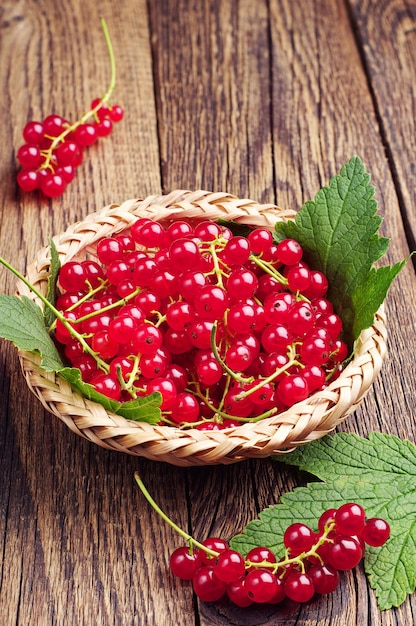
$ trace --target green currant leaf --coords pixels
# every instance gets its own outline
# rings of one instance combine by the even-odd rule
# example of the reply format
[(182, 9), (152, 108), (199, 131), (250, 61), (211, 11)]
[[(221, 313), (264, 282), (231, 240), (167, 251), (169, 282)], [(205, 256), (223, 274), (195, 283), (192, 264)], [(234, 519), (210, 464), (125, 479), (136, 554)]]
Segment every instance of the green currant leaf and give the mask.
[(303, 246), (306, 261), (314, 268), (325, 272), (329, 282), (328, 296), (343, 321), (346, 341), (352, 346), (362, 330), (369, 327), (373, 322), (375, 313), (385, 298), (391, 283), (406, 262), (402, 261), (391, 267), (373, 268), (373, 264), (385, 254), (389, 245), (389, 239), (377, 235), (383, 219), (377, 213), (377, 202), (374, 197), (374, 188), (370, 183), (370, 178), (360, 158), (356, 156), (343, 166), (339, 174), (330, 179), (328, 187), (323, 187), (316, 195), (314, 200), (307, 201), (297, 214), (295, 220), (276, 223), (276, 238), (280, 240), (286, 237), (294, 238)]
[(371, 326), (374, 320), (374, 315), (385, 299), (389, 288), (394, 279), (398, 274), (407, 262), (407, 259), (397, 263), (392, 266), (384, 266), (377, 269), (372, 268), (368, 274), (367, 278), (362, 284), (360, 288), (354, 293), (353, 304), (355, 312), (352, 323), (352, 338), (356, 340), (362, 330)]
[[(51, 238), (50, 243), (51, 260), (50, 264), (48, 280), (48, 287), (46, 297), (49, 303), (53, 306), (55, 305), (57, 280), (61, 264), (59, 256), (54, 242)], [(44, 310), (45, 325), (49, 328), (55, 320), (55, 315), (49, 307), (45, 307)]]
[(0, 337), (12, 341), (18, 349), (27, 351), (36, 352), (41, 355), (41, 365), (47, 371), (56, 371), (62, 369), (63, 364), (56, 348), (45, 327), (44, 318), (41, 308), (34, 302), (25, 296), (19, 297), (12, 295), (6, 295), (0, 294)]
[(285, 530), (292, 523), (302, 521), (316, 530), (318, 517), (327, 509), (337, 507), (346, 502), (357, 502), (363, 506), (368, 517), (381, 517), (391, 525), (391, 537), (381, 549), (367, 546), (364, 564), (371, 585), (375, 590), (381, 610), (399, 606), (416, 587), (416, 446), (407, 440), (401, 440), (395, 436), (378, 433), (370, 433), (367, 439), (354, 434), (339, 433), (310, 443), (284, 456), (274, 458), (290, 465), (295, 465), (319, 478), (322, 482), (313, 482), (281, 497), (281, 503), (262, 511), (258, 519), (249, 523), (241, 534), (234, 537), (230, 542), (233, 548), (245, 554), (253, 547), (263, 545), (275, 551), (277, 555), (284, 555), (282, 536)]
[(123, 403), (113, 400), (95, 390), (93, 386), (87, 383), (82, 380), (80, 370), (76, 368), (64, 368), (59, 371), (59, 375), (66, 379), (71, 384), (72, 388), (77, 389), (85, 397), (100, 404), (107, 410), (131, 420), (146, 422), (150, 424), (155, 424), (160, 420), (161, 416), (160, 406), (162, 399), (160, 392), (156, 392), (145, 397), (140, 397), (134, 400)]
[(155, 392), (145, 397), (138, 397), (137, 399), (121, 404), (116, 413), (130, 420), (137, 421), (144, 421), (150, 424), (157, 424), (161, 418), (161, 413), (160, 406), (162, 402), (162, 397), (159, 392)]

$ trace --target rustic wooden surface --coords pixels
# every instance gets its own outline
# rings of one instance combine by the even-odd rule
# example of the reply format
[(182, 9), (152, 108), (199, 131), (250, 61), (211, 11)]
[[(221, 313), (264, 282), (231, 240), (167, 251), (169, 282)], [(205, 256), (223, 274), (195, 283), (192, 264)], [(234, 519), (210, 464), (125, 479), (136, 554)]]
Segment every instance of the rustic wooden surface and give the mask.
[[(220, 0), (193, 2), (186, 0), (99, 0), (95, 3), (78, 0), (3, 0), (0, 9), (1, 154), (0, 159), (0, 253), (22, 271), (37, 249), (72, 222), (109, 203), (179, 188), (220, 190), (297, 209), (353, 155), (359, 153), (371, 173), (384, 219), (383, 232), (392, 238), (389, 261), (398, 261), (415, 248), (416, 199), (415, 174), (416, 4), (409, 0)], [(273, 461), (249, 461), (232, 466), (183, 469), (110, 452), (83, 441), (45, 411), (24, 385), (14, 347), (2, 340), (0, 362), (1, 401), (0, 408), (0, 623), (5, 626), (191, 626), (260, 625), (407, 626), (414, 623), (416, 603), (414, 594), (400, 608), (380, 613), (361, 567), (344, 577), (341, 587), (329, 597), (305, 606), (262, 607), (246, 610), (194, 602), (189, 586), (172, 579), (165, 564), (179, 540), (149, 509), (132, 479), (138, 469), (157, 501), (179, 523), (200, 538), (216, 533), (230, 537), (280, 495), (305, 479), (294, 470)], [(16, 156), (24, 123), (53, 112), (72, 117), (105, 91), (109, 75), (107, 55), (99, 23), (101, 15), (108, 21), (117, 59), (118, 83), (115, 97), (126, 109), (125, 119), (111, 136), (90, 149), (82, 167), (62, 198), (51, 201), (20, 192), (15, 184)], [(376, 384), (359, 410), (339, 429), (364, 435), (373, 429), (416, 441), (414, 356), (416, 352), (415, 275), (411, 262), (393, 285), (388, 299), (389, 357)], [(13, 292), (13, 277), (1, 270), (0, 292)]]

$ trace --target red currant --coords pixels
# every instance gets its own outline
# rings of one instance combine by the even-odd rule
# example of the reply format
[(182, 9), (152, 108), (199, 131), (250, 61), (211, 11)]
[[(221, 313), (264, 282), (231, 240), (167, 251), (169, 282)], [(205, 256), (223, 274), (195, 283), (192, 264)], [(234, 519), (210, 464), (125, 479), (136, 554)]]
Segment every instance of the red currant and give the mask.
[(355, 539), (349, 536), (337, 535), (334, 539), (334, 543), (329, 545), (327, 555), (327, 562), (333, 567), (338, 570), (346, 570), (353, 569), (360, 562), (363, 555), (363, 552), (359, 542)]
[(321, 533), (325, 532), (327, 525), (335, 521), (335, 516), (337, 509), (333, 508), (330, 508), (322, 513), (318, 521), (318, 528)]
[(132, 316), (124, 314), (125, 315), (118, 315), (112, 319), (109, 325), (108, 333), (110, 338), (115, 342), (122, 344), (128, 343), (131, 339), (133, 334), (137, 328), (138, 325), (136, 321)]
[(119, 344), (110, 337), (108, 330), (103, 330), (95, 333), (91, 340), (91, 347), (102, 359), (107, 360), (112, 358), (118, 354), (119, 350)]
[(84, 147), (90, 146), (96, 142), (98, 138), (96, 127), (94, 124), (85, 123), (79, 125), (74, 132), (74, 138), (76, 142), (79, 146)]
[(25, 144), (18, 149), (17, 156), (19, 162), (23, 167), (28, 168), (32, 168), (36, 170), (43, 162), (44, 158), (41, 154), (39, 147), (32, 145)]
[(179, 423), (185, 422), (190, 423), (197, 421), (200, 411), (197, 399), (192, 394), (185, 392), (178, 393), (171, 408), (171, 417), (174, 422)]
[(17, 177), (17, 181), (20, 188), (24, 191), (29, 192), (38, 189), (39, 185), (39, 176), (37, 171), (29, 169), (23, 169), (18, 172)]
[(119, 382), (110, 375), (104, 374), (99, 374), (90, 380), (90, 384), (93, 385), (98, 392), (116, 401), (120, 399), (121, 393), (121, 388)]
[[(219, 537), (209, 537), (202, 541), (202, 544), (211, 551), (221, 553), (230, 549), (228, 543), (223, 539)], [(201, 562), (206, 565), (214, 562), (215, 557), (202, 550), (201, 551)]]
[(284, 377), (279, 383), (277, 389), (277, 395), (279, 399), (285, 406), (289, 407), (296, 403), (306, 399), (308, 397), (309, 393), (308, 385), (305, 379), (301, 375), (294, 374)]
[(218, 320), (222, 318), (229, 304), (229, 299), (225, 290), (220, 287), (213, 285), (206, 285), (199, 290), (198, 295), (194, 303), (195, 310), (200, 319), (212, 321)]
[(257, 603), (266, 603), (271, 601), (278, 591), (279, 587), (279, 584), (275, 575), (267, 569), (257, 568), (249, 572), (246, 577), (246, 582), (247, 594), (251, 600)]
[(234, 550), (227, 550), (222, 552), (221, 552), (214, 566), (214, 571), (217, 577), (224, 582), (229, 583), (236, 581), (245, 575), (245, 561), (241, 554)]
[(42, 123), (35, 121), (29, 121), (25, 126), (23, 130), (23, 137), (26, 143), (33, 145), (39, 145), (42, 141), (44, 137), (44, 128)]
[(303, 552), (309, 551), (315, 542), (315, 533), (310, 527), (302, 523), (294, 523), (287, 528), (284, 534), (283, 540), (285, 547), (290, 551), (290, 557), (297, 556)]
[(113, 128), (113, 124), (111, 120), (110, 119), (104, 118), (94, 124), (96, 131), (97, 136), (100, 137), (105, 137), (112, 133)]
[(56, 149), (55, 153), (59, 164), (62, 165), (71, 165), (79, 160), (81, 156), (82, 152), (78, 144), (74, 141), (65, 141)]
[(312, 599), (315, 592), (314, 584), (311, 578), (308, 574), (297, 571), (292, 571), (287, 577), (284, 582), (284, 591), (288, 598), (300, 603), (305, 603)]
[(389, 539), (390, 535), (390, 528), (389, 524), (385, 520), (378, 518), (370, 518), (366, 520), (361, 536), (365, 543), (371, 546), (375, 547), (379, 547), (383, 545)]
[(162, 346), (163, 336), (161, 330), (150, 324), (143, 323), (137, 326), (134, 336), (132, 338), (132, 345), (137, 352), (143, 354), (153, 354)]
[(339, 534), (352, 535), (359, 534), (363, 531), (365, 522), (365, 511), (359, 504), (353, 503), (346, 503), (339, 507), (335, 514), (336, 532)]
[(249, 239), (244, 237), (239, 236), (235, 236), (229, 240), (224, 249), (223, 254), (224, 259), (228, 265), (241, 265), (245, 264), (248, 260), (251, 250), (250, 243)]
[(225, 594), (227, 587), (226, 583), (218, 579), (212, 566), (207, 566), (199, 568), (192, 579), (193, 587), (195, 593), (198, 598), (206, 602), (213, 602), (217, 601)]
[(264, 229), (258, 228), (249, 233), (248, 238), (251, 248), (252, 252), (256, 254), (261, 254), (268, 250), (272, 242), (272, 234), (268, 231)]
[(238, 580), (227, 584), (227, 595), (231, 602), (237, 606), (242, 607), (247, 607), (253, 604), (253, 601), (249, 598), (246, 587), (246, 580), (244, 576)]
[(198, 264), (200, 257), (200, 253), (198, 245), (192, 240), (183, 238), (181, 239), (177, 239), (172, 242), (169, 249), (169, 257), (174, 268), (185, 270), (190, 270)]
[(111, 120), (116, 123), (120, 122), (123, 118), (124, 116), (124, 112), (123, 108), (119, 105), (112, 105), (109, 109), (109, 115)]
[(62, 132), (69, 124), (61, 116), (52, 114), (46, 117), (43, 121), (43, 130), (45, 136), (58, 137)]
[(287, 273), (288, 287), (294, 292), (302, 292), (309, 288), (311, 283), (311, 273), (309, 269), (303, 264), (298, 264), (290, 267)]
[(276, 563), (277, 560), (275, 554), (267, 547), (260, 546), (251, 549), (246, 555), (246, 561), (250, 561), (252, 563), (258, 564), (264, 562), (272, 563)]
[[(161, 410), (169, 410), (176, 411), (174, 414), (172, 411), (172, 419), (177, 422), (176, 416), (179, 411), (177, 408), (180, 401), (174, 384), (172, 380), (161, 376), (160, 377), (152, 378), (147, 385), (147, 389), (148, 393), (159, 392), (162, 396)], [(184, 419), (178, 421), (192, 421), (192, 419)], [(181, 404), (181, 408), (184, 414), (185, 412)], [(194, 400), (196, 401), (193, 396), (189, 396)]]
[(84, 266), (81, 262), (74, 261), (70, 261), (62, 265), (59, 275), (59, 279), (60, 285), (64, 290), (72, 292), (85, 289), (86, 274)]
[(327, 564), (322, 565), (318, 564), (312, 566), (308, 571), (308, 575), (312, 582), (316, 593), (322, 594), (327, 594), (333, 592), (338, 587), (340, 580), (340, 576), (339, 571)]
[(200, 566), (199, 553), (195, 550), (191, 552), (189, 547), (178, 547), (172, 554), (170, 558), (170, 569), (174, 575), (184, 580), (190, 580), (193, 578)]
[(62, 175), (50, 173), (46, 173), (40, 180), (40, 188), (44, 195), (52, 198), (57, 197), (63, 193), (66, 187), (66, 182)]
[(303, 255), (303, 251), (302, 248), (298, 242), (292, 239), (286, 239), (278, 243), (277, 250), (278, 256), (281, 262), (285, 265), (294, 265), (300, 262)]

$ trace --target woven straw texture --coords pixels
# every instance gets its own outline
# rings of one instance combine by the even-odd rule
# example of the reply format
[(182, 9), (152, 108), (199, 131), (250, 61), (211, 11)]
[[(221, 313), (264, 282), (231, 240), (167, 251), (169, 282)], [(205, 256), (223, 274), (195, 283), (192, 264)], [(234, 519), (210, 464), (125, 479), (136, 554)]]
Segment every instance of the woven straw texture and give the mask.
[[(298, 446), (319, 438), (331, 431), (354, 410), (366, 394), (380, 370), (386, 353), (386, 332), (384, 312), (382, 307), (377, 314), (373, 326), (360, 334), (355, 356), (338, 378), (323, 391), (318, 392), (284, 412), (256, 423), (246, 423), (238, 427), (217, 431), (204, 431), (152, 425), (131, 421), (106, 411), (102, 406), (87, 399), (72, 390), (68, 382), (54, 373), (43, 371), (37, 354), (21, 351), (19, 356), (23, 372), (29, 387), (49, 412), (57, 416), (75, 433), (104, 448), (182, 466), (234, 463), (249, 458), (261, 458), (287, 452)], [(157, 221), (189, 218), (214, 220), (222, 218), (272, 230), (276, 221), (286, 220), (294, 217), (294, 213), (272, 205), (260, 205), (250, 200), (237, 198), (228, 194), (203, 191), (190, 192), (178, 190), (164, 196), (152, 196), (142, 200), (129, 200), (120, 205), (110, 205), (71, 226), (54, 240), (62, 263), (75, 258), (94, 258), (94, 246), (99, 239), (129, 228), (138, 217), (149, 217)], [(50, 257), (49, 246), (38, 252), (36, 259), (27, 270), (27, 278), (41, 293), (46, 294)], [(21, 282), (17, 291), (36, 301), (36, 296)]]

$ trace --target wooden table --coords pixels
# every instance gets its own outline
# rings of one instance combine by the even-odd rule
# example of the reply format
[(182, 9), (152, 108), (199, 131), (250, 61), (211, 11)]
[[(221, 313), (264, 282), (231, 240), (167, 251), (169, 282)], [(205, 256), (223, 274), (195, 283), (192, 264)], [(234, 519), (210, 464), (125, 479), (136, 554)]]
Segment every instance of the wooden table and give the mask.
[[(3, 0), (0, 10), (1, 82), (1, 195), (0, 254), (22, 271), (49, 237), (107, 203), (178, 189), (216, 189), (298, 210), (354, 154), (360, 155), (371, 173), (384, 219), (383, 234), (393, 238), (387, 260), (395, 263), (415, 248), (416, 198), (415, 124), (416, 90), (416, 4), (402, 0), (227, 0), (190, 2), (186, 0), (101, 0), (97, 2), (50, 0)], [(303, 607), (292, 604), (248, 610), (194, 602), (189, 585), (173, 580), (167, 568), (168, 557), (181, 540), (148, 507), (133, 480), (134, 471), (139, 470), (152, 494), (169, 515), (199, 538), (218, 533), (227, 538), (239, 531), (260, 510), (306, 479), (293, 469), (269, 460), (249, 461), (230, 466), (182, 469), (105, 450), (75, 436), (35, 400), (22, 380), (15, 348), (2, 340), (0, 366), (1, 393), (0, 446), (1, 495), (0, 518), (0, 623), (5, 626), (258, 625), (282, 624), (348, 626), (413, 625), (416, 606), (414, 594), (400, 608), (380, 613), (361, 567), (346, 576), (337, 593)], [(18, 191), (16, 156), (25, 122), (55, 112), (71, 118), (106, 90), (110, 70), (99, 18), (105, 17), (112, 37), (118, 69), (115, 98), (126, 109), (125, 118), (111, 136), (90, 149), (75, 179), (62, 197), (52, 201)], [(364, 435), (373, 429), (415, 441), (415, 274), (410, 262), (392, 287), (388, 298), (389, 356), (378, 379), (361, 408), (338, 429)], [(0, 270), (0, 292), (13, 293), (14, 277)]]

